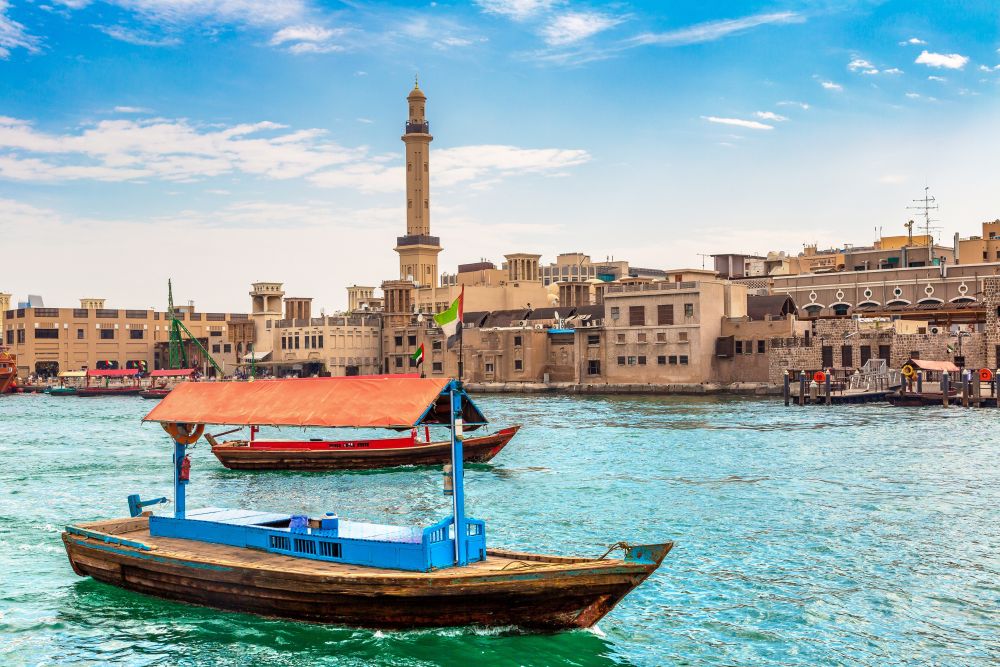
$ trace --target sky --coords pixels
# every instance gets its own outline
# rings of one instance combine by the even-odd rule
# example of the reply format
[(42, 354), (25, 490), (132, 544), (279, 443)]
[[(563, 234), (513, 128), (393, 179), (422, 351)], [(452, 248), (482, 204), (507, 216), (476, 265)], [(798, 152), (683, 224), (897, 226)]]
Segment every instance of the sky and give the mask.
[(800, 251), (805, 243), (868, 245), (878, 234), (903, 234), (913, 200), (930, 187), (941, 241), (977, 233), (981, 222), (1000, 218), (1000, 8), (996, 0), (635, 2), (540, 0), (401, 2), (281, 0), (0, 0), (0, 291), (42, 295), (49, 307), (77, 305), (79, 297), (104, 297), (110, 307), (165, 307), (167, 278), (173, 278), (176, 298), (206, 311), (247, 311), (252, 280), (282, 281), (289, 296), (314, 296), (314, 312), (344, 308), (347, 284), (377, 285), (399, 273), (393, 243), (405, 230), (402, 128), (415, 75), (427, 96), (431, 129), (431, 227), (442, 243), (441, 271), (484, 258), (500, 263), (507, 252), (537, 252), (547, 264), (559, 253), (578, 251), (656, 268), (701, 267), (706, 253)]

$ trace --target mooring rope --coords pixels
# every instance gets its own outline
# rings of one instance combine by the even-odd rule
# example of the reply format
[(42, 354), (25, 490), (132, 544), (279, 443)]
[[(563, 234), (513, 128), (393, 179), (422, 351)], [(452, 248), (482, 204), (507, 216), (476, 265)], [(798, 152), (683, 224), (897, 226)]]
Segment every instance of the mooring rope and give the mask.
[(612, 544), (603, 555), (595, 560), (603, 560), (610, 554), (617, 549), (621, 549), (627, 552), (632, 546), (623, 541), (619, 541), (619, 542)]

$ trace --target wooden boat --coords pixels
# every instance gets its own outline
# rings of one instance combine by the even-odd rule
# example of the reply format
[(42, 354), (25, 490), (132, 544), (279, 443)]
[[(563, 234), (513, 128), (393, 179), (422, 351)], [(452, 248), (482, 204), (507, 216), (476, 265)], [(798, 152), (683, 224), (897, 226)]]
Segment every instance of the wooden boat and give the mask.
[(83, 370), (78, 370), (74, 371), (63, 371), (58, 374), (59, 385), (51, 386), (46, 389), (45, 393), (54, 396), (75, 396), (81, 387), (81, 383), (85, 382), (87, 375), (87, 371)]
[[(927, 392), (919, 393), (911, 392), (903, 393), (897, 392), (889, 394), (886, 398), (891, 405), (898, 407), (937, 406), (943, 405), (944, 396), (942, 392), (939, 391), (935, 392)], [(950, 403), (961, 402), (961, 397), (957, 390), (949, 390), (948, 395)]]
[(0, 395), (11, 392), (16, 386), (17, 373), (16, 356), (4, 347), (0, 347)]
[[(83, 397), (128, 396), (138, 395), (143, 390), (139, 383), (140, 371), (136, 369), (113, 369), (103, 370), (95, 369), (87, 371), (86, 385), (78, 389), (76, 396)], [(103, 386), (99, 384), (92, 384), (91, 380), (95, 378), (104, 380)], [(113, 379), (121, 380), (122, 384), (113, 385), (109, 382)], [(131, 384), (124, 383), (131, 379)]]
[(150, 381), (148, 386), (138, 393), (144, 399), (152, 399), (156, 400), (161, 399), (167, 395), (174, 387), (177, 381), (195, 381), (195, 377), (197, 373), (197, 369), (191, 368), (184, 368), (182, 369), (165, 369), (155, 370), (150, 373)]
[[(212, 446), (212, 452), (226, 468), (238, 470), (359, 470), (412, 465), (445, 465), (451, 458), (451, 441), (420, 442), (412, 432), (408, 437), (381, 439), (367, 439), (332, 441), (291, 441), (251, 439), (218, 442), (211, 435), (205, 434)], [(464, 461), (469, 462), (486, 462), (491, 460), (509, 443), (521, 426), (515, 425), (484, 436), (466, 438), (463, 443)]]
[[(656, 570), (672, 546), (671, 542), (635, 546), (617, 543), (625, 551), (622, 558), (577, 558), (541, 555), (486, 548), (486, 523), (465, 515), (463, 461), (464, 428), (481, 428), (487, 421), (458, 382), (445, 379), (380, 376), (262, 381), (251, 383), (184, 383), (175, 389), (144, 418), (161, 424), (174, 441), (174, 516), (143, 511), (167, 499), (142, 500), (135, 493), (127, 498), (131, 517), (69, 525), (61, 536), (74, 572), (133, 591), (224, 609), (319, 622), (376, 628), (407, 628), (469, 625), (510, 626), (549, 630), (592, 626)], [(428, 526), (393, 526), (343, 520), (331, 512), (319, 518), (242, 509), (204, 508), (187, 511), (186, 486), (191, 477), (187, 447), (199, 439), (206, 424), (240, 425), (265, 424), (301, 427), (404, 428), (447, 424), (451, 430), (452, 459), (444, 481), (451, 514)]]

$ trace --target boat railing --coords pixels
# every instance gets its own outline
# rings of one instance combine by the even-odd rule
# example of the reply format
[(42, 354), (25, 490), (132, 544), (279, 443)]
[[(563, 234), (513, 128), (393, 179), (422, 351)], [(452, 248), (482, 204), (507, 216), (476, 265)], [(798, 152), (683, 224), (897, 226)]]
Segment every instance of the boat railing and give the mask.
[(901, 384), (901, 375), (899, 370), (889, 368), (888, 363), (883, 359), (869, 359), (858, 372), (850, 376), (849, 389), (856, 391), (886, 391)]

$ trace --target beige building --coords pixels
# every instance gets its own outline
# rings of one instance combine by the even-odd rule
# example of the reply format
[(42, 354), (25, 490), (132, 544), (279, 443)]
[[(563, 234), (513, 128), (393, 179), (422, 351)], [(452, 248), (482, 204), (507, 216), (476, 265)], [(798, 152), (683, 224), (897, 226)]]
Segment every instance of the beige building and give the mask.
[(12, 295), (8, 293), (0, 292), (0, 332), (4, 331), (4, 320), (7, 313), (10, 309), (10, 302)]
[(1000, 262), (1000, 218), (994, 221), (982, 223), (982, 231), (981, 236), (972, 236), (966, 239), (958, 239), (956, 234), (957, 250), (956, 263), (967, 264), (975, 264), (989, 262)]
[[(51, 376), (63, 371), (89, 369), (134, 368), (148, 370), (167, 367), (170, 321), (166, 312), (141, 309), (104, 308), (104, 299), (81, 299), (81, 308), (44, 308), (32, 307), (5, 311), (3, 325), (4, 342), (17, 354), (19, 373), (23, 376), (33, 373)], [(239, 355), (229, 330), (248, 321), (247, 314), (197, 312), (191, 305), (177, 308), (177, 315), (227, 374), (235, 370)], [(185, 348), (191, 365), (210, 375), (216, 374), (209, 362), (195, 345), (187, 341)], [(101, 308), (84, 307), (100, 304)]]

